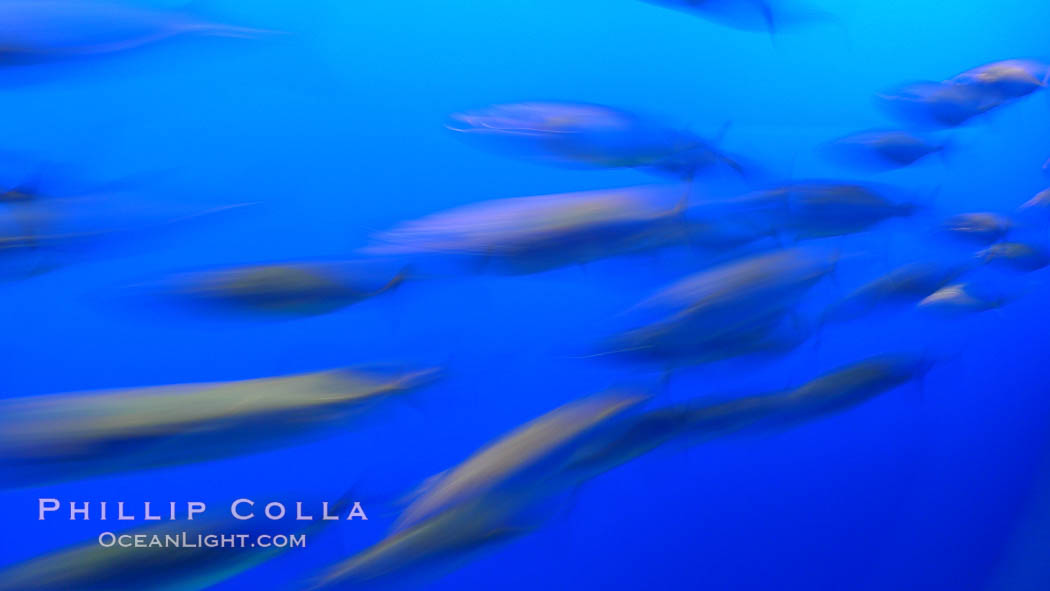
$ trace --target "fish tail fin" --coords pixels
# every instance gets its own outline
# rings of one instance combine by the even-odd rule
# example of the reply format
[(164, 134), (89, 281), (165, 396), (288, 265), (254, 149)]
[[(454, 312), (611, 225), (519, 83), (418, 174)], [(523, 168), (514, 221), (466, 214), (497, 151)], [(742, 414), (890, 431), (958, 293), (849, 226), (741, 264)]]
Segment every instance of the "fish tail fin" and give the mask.
[(730, 168), (740, 176), (747, 179), (750, 175), (747, 168), (736, 159), (722, 153), (719, 158), (723, 164)]
[(381, 294), (394, 289), (401, 285), (405, 280), (412, 276), (412, 265), (407, 265), (402, 268), (384, 285), (377, 290), (374, 295)]
[(0, 194), (0, 202), (5, 203), (14, 203), (34, 201), (38, 199), (40, 195), (38, 188), (35, 183), (25, 183), (11, 187)]
[[(344, 492), (329, 509), (327, 514), (334, 516), (342, 516), (348, 509), (354, 505), (358, 486), (355, 484)], [(303, 533), (309, 535), (321, 533), (337, 520), (326, 520), (322, 519), (313, 522), (303, 530)]]
[(439, 379), (444, 369), (441, 367), (432, 367), (406, 373), (396, 378), (393, 383), (394, 387), (399, 390), (410, 390), (418, 388), (431, 383)]
[(767, 31), (770, 37), (771, 42), (776, 46), (776, 37), (778, 26), (776, 19), (773, 13), (772, 7), (767, 0), (756, 0), (758, 9), (759, 9), (765, 22)]
[(207, 36), (228, 38), (249, 39), (259, 39), (287, 35), (287, 32), (277, 30), (239, 26), (213, 22), (202, 22), (189, 25), (184, 29), (188, 32)]
[(920, 387), (920, 394), (925, 387), (927, 377), (937, 364), (954, 361), (960, 359), (966, 351), (970, 343), (964, 341), (953, 351), (948, 352), (942, 351), (935, 351), (929, 344), (918, 357), (916, 373), (916, 378)]
[(614, 356), (635, 351), (643, 350), (645, 347), (638, 346), (640, 347), (633, 347), (615, 348), (588, 354), (567, 356), (568, 359), (579, 360), (597, 359), (601, 358)]
[(424, 418), (429, 418), (432, 414), (433, 408), (430, 402), (435, 399), (427, 394), (425, 387), (445, 378), (448, 373), (450, 367), (455, 366), (455, 354), (448, 354), (440, 361), (429, 367), (405, 373), (397, 381), (397, 386), (402, 394), (397, 398), (400, 402), (419, 414)]
[(203, 218), (209, 218), (215, 215), (222, 214), (229, 212), (245, 210), (259, 206), (262, 202), (244, 202), (225, 205), (216, 206), (187, 214), (164, 223), (167, 224), (172, 224), (191, 221)]
[(727, 120), (720, 128), (717, 134), (714, 136), (713, 141), (715, 146), (721, 146), (724, 142), (725, 138), (732, 127), (732, 120)]

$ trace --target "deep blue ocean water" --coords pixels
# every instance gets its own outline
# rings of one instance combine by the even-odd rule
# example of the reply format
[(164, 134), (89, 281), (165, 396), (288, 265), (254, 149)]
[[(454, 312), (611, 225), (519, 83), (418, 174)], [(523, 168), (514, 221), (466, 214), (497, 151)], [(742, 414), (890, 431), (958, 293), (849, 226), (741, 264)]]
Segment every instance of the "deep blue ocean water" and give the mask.
[[(1050, 5), (1034, 1), (816, 2), (837, 20), (775, 35), (733, 30), (691, 15), (633, 0), (242, 2), (214, 0), (193, 7), (220, 20), (289, 32), (264, 40), (184, 39), (103, 58), (0, 71), (1, 147), (72, 165), (84, 186), (127, 177), (152, 197), (203, 207), (257, 201), (249, 211), (81, 260), (47, 274), (3, 284), (0, 394), (7, 397), (108, 388), (252, 378), (359, 364), (447, 364), (448, 374), (407, 405), (395, 405), (324, 440), (245, 457), (0, 493), (0, 567), (97, 536), (98, 522), (36, 521), (36, 499), (213, 500), (218, 511), (234, 498), (285, 496), (334, 499), (352, 486), (374, 506), (367, 522), (341, 523), (297, 549), (214, 589), (294, 589), (297, 581), (383, 538), (394, 515), (384, 504), (515, 427), (569, 400), (623, 383), (655, 384), (660, 375), (573, 358), (618, 313), (700, 265), (686, 252), (670, 251), (604, 260), (530, 275), (478, 274), (407, 282), (396, 291), (329, 314), (292, 319), (197, 316), (140, 303), (120, 288), (181, 269), (223, 264), (351, 256), (376, 232), (441, 209), (492, 199), (626, 186), (654, 181), (639, 170), (567, 170), (486, 152), (461, 141), (443, 126), (449, 113), (496, 103), (536, 100), (586, 101), (654, 113), (711, 137), (729, 123), (723, 145), (787, 177), (875, 180), (930, 200), (938, 215), (983, 209), (1008, 213), (1050, 183), (1039, 167), (1050, 156), (1048, 95), (1035, 94), (951, 133), (956, 150), (900, 171), (871, 175), (846, 173), (816, 155), (819, 143), (852, 131), (892, 125), (871, 99), (878, 91), (910, 80), (943, 79), (980, 64), (1015, 57), (1050, 58), (1045, 41)], [(1050, 588), (1048, 517), (1050, 498), (1047, 278), (1045, 270), (1024, 277), (1022, 295), (1000, 310), (932, 324), (906, 315), (834, 326), (820, 340), (770, 363), (732, 362), (681, 371), (662, 395), (671, 400), (782, 389), (868, 355), (905, 349), (949, 351), (927, 377), (842, 413), (787, 430), (659, 450), (591, 481), (570, 500), (551, 505), (550, 523), (435, 576), (402, 585), (410, 589), (621, 589), (1038, 591)], [(885, 251), (842, 273), (843, 284), (905, 261), (925, 244), (909, 226), (886, 226), (843, 243)], [(826, 301), (845, 288), (828, 281), (814, 291)], [(724, 191), (725, 178), (699, 190)]]

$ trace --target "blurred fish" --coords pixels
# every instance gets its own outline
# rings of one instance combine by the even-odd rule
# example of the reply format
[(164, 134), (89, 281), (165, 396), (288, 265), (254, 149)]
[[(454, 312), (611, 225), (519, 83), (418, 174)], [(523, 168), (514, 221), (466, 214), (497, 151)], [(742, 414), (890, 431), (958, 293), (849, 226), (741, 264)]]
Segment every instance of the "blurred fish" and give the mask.
[(694, 444), (740, 432), (766, 431), (790, 427), (848, 409), (924, 375), (932, 365), (929, 359), (905, 355), (884, 355), (866, 359), (835, 370), (791, 390), (721, 401), (698, 401), (640, 413), (622, 420), (618, 428), (608, 430), (603, 437), (580, 449), (564, 470), (565, 486), (574, 486), (675, 440), (684, 439)]
[(775, 357), (789, 353), (808, 340), (813, 333), (812, 328), (797, 318), (777, 310), (742, 319), (729, 319), (727, 324), (707, 329), (701, 321), (685, 315), (618, 334), (602, 343), (599, 352), (587, 357), (596, 358), (624, 359), (660, 365), (668, 372), (683, 366), (700, 365), (742, 357)]
[(40, 197), (31, 190), (26, 187), (15, 187), (1, 192), (0, 195), (0, 203), (18, 203), (32, 201)]
[[(298, 527), (298, 532), (277, 529), (283, 522), (258, 519), (248, 520), (205, 518), (198, 517), (192, 521), (181, 521), (117, 532), (117, 535), (141, 536), (147, 545), (157, 536), (160, 545), (168, 537), (188, 540), (188, 544), (176, 546), (126, 547), (117, 544), (105, 548), (96, 539), (15, 565), (0, 573), (0, 591), (196, 591), (213, 587), (284, 553), (288, 548), (259, 548), (238, 546), (208, 547), (200, 542), (207, 536), (247, 536), (241, 539), (254, 540), (262, 534), (307, 535), (320, 531), (333, 522), (320, 520), (306, 527)], [(337, 515), (345, 512), (342, 501), (331, 509), (330, 514)]]
[(897, 117), (911, 124), (922, 127), (939, 128), (957, 127), (1003, 104), (1005, 100), (1001, 95), (993, 90), (977, 86), (958, 84), (947, 82), (919, 82), (909, 84), (878, 94), (877, 98), (881, 105)]
[(832, 272), (839, 255), (798, 248), (757, 255), (725, 264), (683, 279), (639, 304), (631, 313), (651, 317), (637, 327), (615, 334), (596, 356), (623, 356), (661, 362), (668, 366), (703, 363), (754, 353), (780, 353), (789, 351), (808, 339), (809, 331), (797, 318), (787, 317), (805, 293), (822, 278)]
[(369, 269), (360, 262), (343, 262), (296, 262), (252, 265), (185, 273), (161, 282), (158, 286), (162, 292), (186, 301), (220, 306), (228, 308), (291, 314), (317, 314), (333, 311), (381, 294), (400, 285), (408, 275), (405, 269), (393, 275), (379, 275), (377, 269)]
[(567, 404), (530, 422), (484, 448), (459, 465), (428, 480), (418, 492), (418, 497), (400, 514), (390, 537), (329, 569), (309, 589), (360, 587), (372, 581), (416, 575), (421, 570), (449, 567), (451, 562), (465, 558), (474, 551), (533, 529), (536, 525), (529, 519), (534, 506), (553, 493), (551, 482), (579, 446), (600, 435), (606, 426), (646, 400), (647, 396), (610, 391)]
[(933, 360), (927, 357), (908, 355), (881, 355), (848, 365), (804, 384), (786, 396), (779, 420), (807, 420), (830, 413), (844, 410), (911, 381), (922, 377), (932, 366)]
[(819, 249), (803, 248), (789, 248), (748, 257), (697, 273), (679, 281), (642, 302), (639, 307), (665, 309), (673, 313), (714, 313), (727, 307), (757, 306), (761, 308), (791, 306), (796, 298), (833, 270), (839, 258), (838, 254)]
[(786, 2), (782, 0), (642, 0), (648, 3), (695, 14), (713, 22), (736, 29), (748, 31), (763, 31), (772, 34), (790, 27), (827, 20), (827, 15), (813, 9), (805, 7), (796, 2)]
[(488, 493), (479, 499), (448, 508), (412, 526), (394, 533), (376, 544), (329, 568), (304, 587), (309, 590), (382, 588), (393, 580), (428, 580), (452, 569), (479, 551), (528, 532), (537, 526), (524, 520), (522, 515), (536, 499), (525, 493), (506, 495)]
[(935, 292), (967, 271), (968, 266), (960, 264), (947, 264), (936, 262), (923, 262), (909, 264), (896, 269), (862, 286), (828, 307), (823, 316), (824, 320), (839, 321), (851, 319), (870, 312), (883, 305), (900, 304), (914, 304)]
[(892, 218), (912, 216), (917, 209), (915, 204), (893, 202), (879, 194), (873, 187), (827, 181), (810, 181), (785, 185), (745, 195), (728, 201), (729, 216), (755, 224), (769, 232), (783, 234), (799, 240), (844, 235), (864, 231)]
[(977, 212), (954, 215), (944, 222), (943, 228), (948, 234), (972, 242), (983, 244), (990, 244), (1003, 239), (1012, 229), (1014, 225), (1012, 220), (1005, 216), (989, 212)]
[(1005, 298), (989, 298), (971, 293), (972, 287), (966, 284), (955, 284), (943, 288), (923, 299), (918, 305), (920, 309), (947, 315), (964, 315), (1002, 307), (1005, 303)]
[(692, 222), (686, 218), (686, 189), (678, 186), (663, 187), (642, 187), (496, 200), (458, 208), (405, 223), (376, 237), (377, 244), (365, 251), (374, 254), (460, 254), (501, 265), (513, 271), (530, 272), (656, 248), (697, 242), (710, 246), (724, 242), (730, 246), (757, 238), (746, 233), (722, 232), (712, 221)]
[(639, 168), (686, 178), (720, 164), (744, 173), (742, 165), (695, 134), (670, 127), (648, 118), (602, 105), (560, 102), (528, 102), (495, 105), (480, 110), (454, 114), (448, 128), (477, 140), (489, 148), (514, 151), (526, 157), (560, 165), (606, 168)]
[(175, 37), (187, 35), (234, 37), (254, 37), (267, 33), (260, 30), (203, 21), (188, 14), (129, 4), (90, 0), (0, 0), (0, 64), (21, 64), (111, 53), (133, 49)]
[(947, 145), (933, 143), (924, 138), (906, 131), (872, 131), (847, 136), (831, 142), (827, 147), (828, 154), (838, 162), (854, 167), (872, 170), (889, 170), (908, 166), (934, 153), (944, 153), (947, 149)]
[[(567, 446), (559, 435), (564, 427), (554, 427), (549, 433), (556, 436), (553, 445), (562, 446), (558, 462), (544, 462), (545, 470), (520, 474), (514, 481), (516, 486), (475, 488), (459, 505), (439, 504), (437, 512), (400, 530), (372, 547), (328, 570), (311, 589), (360, 588), (393, 576), (405, 577), (427, 567), (449, 567), (450, 562), (467, 558), (470, 553), (536, 528), (525, 520), (534, 506), (562, 490), (575, 489), (585, 482), (679, 438), (703, 441), (760, 425), (764, 429), (791, 426), (852, 407), (922, 375), (929, 365), (923, 360), (899, 356), (883, 356), (864, 360), (821, 377), (791, 391), (720, 402), (701, 402), (625, 415), (582, 438), (574, 435)], [(519, 453), (526, 457), (548, 431), (542, 416), (522, 433), (535, 442), (508, 437), (498, 444), (501, 454)], [(489, 470), (471, 470), (457, 478), (452, 476), (470, 465), (469, 461), (453, 473), (440, 476), (434, 486), (469, 482), (472, 474), (486, 474)]]
[(415, 501), (402, 512), (394, 526), (395, 531), (405, 530), (453, 507), (473, 501), (483, 496), (541, 480), (558, 470), (578, 446), (596, 433), (611, 420), (647, 400), (647, 396), (621, 392), (606, 392), (564, 405), (526, 424), (479, 451), (458, 466), (449, 470), (430, 482)]
[(1014, 242), (1003, 242), (994, 244), (978, 253), (978, 257), (986, 263), (1002, 265), (1022, 271), (1035, 271), (1050, 265), (1050, 253), (1045, 248), (1030, 244)]
[(1021, 209), (1028, 210), (1050, 210), (1050, 189), (1046, 189), (1038, 193), (1028, 201), (1021, 205)]
[(986, 64), (959, 74), (946, 82), (970, 86), (993, 92), (1006, 100), (1020, 98), (1046, 87), (1048, 77), (1050, 77), (1050, 65), (1038, 61), (1026, 59), (1010, 59)]
[(840, 255), (816, 249), (792, 248), (752, 256), (697, 273), (675, 283), (639, 304), (640, 309), (657, 310), (665, 320), (683, 315), (693, 319), (735, 325), (742, 319), (764, 317), (771, 311), (781, 311), (793, 307), (808, 289), (834, 270)]
[(330, 427), (339, 426), (397, 394), (419, 387), (435, 377), (438, 370), (431, 369), (387, 375), (340, 369), (271, 378), (0, 399), (0, 464), (4, 469), (0, 487), (21, 486), (208, 460), (269, 449)]
[(141, 195), (115, 193), (68, 197), (46, 197), (31, 195), (24, 199), (0, 201), (0, 260), (29, 256), (33, 258), (31, 271), (16, 274), (22, 276), (61, 266), (84, 257), (97, 256), (109, 247), (130, 241), (141, 245), (164, 235), (167, 231), (186, 228), (195, 223), (216, 219), (232, 212), (243, 211), (255, 204), (246, 203), (209, 207), (163, 202), (145, 198)]

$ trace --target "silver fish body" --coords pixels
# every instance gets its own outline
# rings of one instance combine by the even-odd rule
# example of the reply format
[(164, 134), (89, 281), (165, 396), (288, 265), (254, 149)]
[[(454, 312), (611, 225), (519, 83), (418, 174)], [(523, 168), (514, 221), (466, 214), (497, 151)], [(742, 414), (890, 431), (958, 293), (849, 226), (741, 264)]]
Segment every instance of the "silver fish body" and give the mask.
[(268, 449), (339, 424), (372, 408), (392, 395), (420, 386), (435, 378), (437, 369), (389, 375), (339, 370), (248, 380), (0, 399), (0, 464), (5, 468), (0, 487), (21, 486), (195, 462)]

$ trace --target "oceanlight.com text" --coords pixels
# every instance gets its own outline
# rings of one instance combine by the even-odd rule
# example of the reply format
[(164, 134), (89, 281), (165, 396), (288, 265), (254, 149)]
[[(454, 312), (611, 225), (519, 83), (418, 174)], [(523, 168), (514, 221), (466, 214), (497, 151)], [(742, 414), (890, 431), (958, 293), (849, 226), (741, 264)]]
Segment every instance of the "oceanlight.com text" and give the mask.
[(271, 535), (267, 534), (254, 535), (248, 534), (192, 534), (185, 532), (174, 534), (118, 534), (111, 532), (103, 532), (98, 539), (99, 545), (106, 548), (160, 548), (164, 549), (179, 548), (306, 548), (306, 534), (294, 534), (290, 535), (280, 534)]

